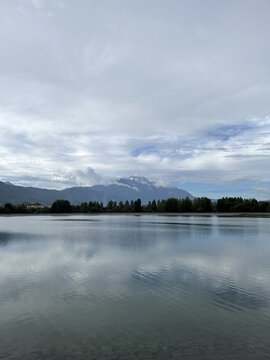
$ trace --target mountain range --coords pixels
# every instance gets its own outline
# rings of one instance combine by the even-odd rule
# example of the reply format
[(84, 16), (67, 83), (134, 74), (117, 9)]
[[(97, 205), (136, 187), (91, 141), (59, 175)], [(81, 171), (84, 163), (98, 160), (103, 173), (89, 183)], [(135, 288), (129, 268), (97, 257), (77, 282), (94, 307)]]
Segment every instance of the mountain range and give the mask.
[(79, 204), (83, 202), (96, 201), (107, 204), (109, 200), (117, 201), (117, 202), (121, 201), (141, 199), (143, 204), (153, 200), (172, 198), (183, 198), (188, 197), (191, 199), (195, 198), (190, 193), (174, 186), (158, 186), (153, 182), (144, 177), (132, 176), (128, 178), (120, 178), (108, 185), (98, 185), (83, 187), (73, 187), (60, 190), (54, 190), (31, 187), (18, 186), (8, 182), (0, 182), (0, 205), (4, 205), (5, 203), (9, 202), (15, 205), (25, 202), (39, 203), (45, 206), (50, 206), (55, 200), (62, 199), (69, 200), (71, 204)]

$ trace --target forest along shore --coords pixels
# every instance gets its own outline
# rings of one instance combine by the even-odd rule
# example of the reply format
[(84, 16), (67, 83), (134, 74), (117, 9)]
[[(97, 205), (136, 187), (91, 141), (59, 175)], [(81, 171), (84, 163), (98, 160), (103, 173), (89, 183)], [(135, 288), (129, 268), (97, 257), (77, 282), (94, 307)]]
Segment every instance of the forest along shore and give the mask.
[(0, 214), (6, 215), (15, 214), (89, 214), (94, 213), (111, 214), (115, 213), (120, 214), (131, 214), (135, 213), (156, 214), (165, 214), (202, 215), (206, 216), (214, 214), (220, 216), (261, 216), (268, 217), (270, 214), (270, 201), (259, 201), (255, 199), (229, 198), (223, 198), (213, 201), (206, 197), (196, 198), (192, 200), (187, 197), (183, 199), (170, 198), (165, 200), (156, 200), (150, 201), (146, 204), (142, 204), (141, 199), (122, 202), (109, 201), (106, 206), (101, 202), (92, 201), (82, 203), (77, 205), (73, 205), (67, 200), (57, 200), (53, 202), (52, 206), (48, 207), (44, 207), (40, 204), (34, 203), (32, 207), (30, 202), (14, 205), (8, 202), (4, 206), (0, 207)]

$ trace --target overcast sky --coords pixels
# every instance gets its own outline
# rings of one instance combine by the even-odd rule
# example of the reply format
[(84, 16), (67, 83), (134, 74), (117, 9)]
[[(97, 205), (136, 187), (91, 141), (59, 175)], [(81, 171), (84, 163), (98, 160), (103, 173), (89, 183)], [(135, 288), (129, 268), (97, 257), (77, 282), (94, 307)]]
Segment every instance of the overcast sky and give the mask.
[(0, 0), (0, 179), (18, 184), (57, 188), (77, 185), (92, 185), (118, 176), (143, 175), (154, 181), (174, 184), (198, 195), (216, 197), (228, 195), (254, 196), (270, 200), (270, 0), (229, 0), (225, 1), (207, 0), (108, 0)]

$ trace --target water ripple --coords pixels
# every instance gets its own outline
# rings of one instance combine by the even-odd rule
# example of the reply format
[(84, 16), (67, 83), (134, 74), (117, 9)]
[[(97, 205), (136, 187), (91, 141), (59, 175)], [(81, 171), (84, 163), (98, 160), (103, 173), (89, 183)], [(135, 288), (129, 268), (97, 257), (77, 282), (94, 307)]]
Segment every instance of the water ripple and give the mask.
[(153, 217), (153, 221), (149, 221), (149, 216), (101, 216), (96, 220), (80, 214), (79, 218), (48, 217), (44, 220), (36, 217), (0, 219), (0, 333), (1, 339), (0, 358), (29, 359), (45, 358), (52, 359), (209, 359), (264, 359), (269, 355), (270, 309), (269, 261), (270, 245), (268, 240), (269, 224), (263, 220), (262, 225), (248, 219), (224, 219), (200, 218), (185, 220), (179, 217), (176, 222), (165, 221), (163, 217)]

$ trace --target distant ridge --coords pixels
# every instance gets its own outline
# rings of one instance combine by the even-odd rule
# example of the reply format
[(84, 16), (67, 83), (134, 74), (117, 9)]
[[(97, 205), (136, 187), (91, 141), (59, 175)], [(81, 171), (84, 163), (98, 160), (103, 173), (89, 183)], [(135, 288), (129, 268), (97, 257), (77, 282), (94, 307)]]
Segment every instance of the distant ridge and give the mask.
[(173, 186), (172, 187), (160, 186), (156, 185), (145, 177), (132, 176), (128, 178), (122, 178), (115, 180), (112, 184), (106, 185), (96, 185), (89, 187), (73, 187), (62, 190), (53, 190), (30, 187), (17, 186), (10, 183), (0, 182), (0, 205), (3, 205), (8, 202), (16, 205), (25, 201), (39, 203), (45, 206), (51, 205), (55, 200), (60, 199), (68, 200), (73, 204), (79, 204), (83, 202), (96, 201), (102, 202), (106, 205), (109, 200), (118, 201), (135, 200), (139, 198), (142, 200), (142, 203), (146, 203), (155, 199), (167, 199), (171, 197), (180, 198), (188, 197), (191, 199), (195, 198), (191, 194), (186, 191)]

